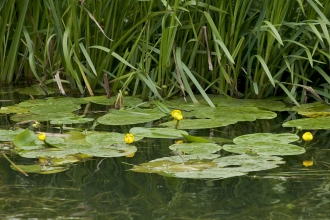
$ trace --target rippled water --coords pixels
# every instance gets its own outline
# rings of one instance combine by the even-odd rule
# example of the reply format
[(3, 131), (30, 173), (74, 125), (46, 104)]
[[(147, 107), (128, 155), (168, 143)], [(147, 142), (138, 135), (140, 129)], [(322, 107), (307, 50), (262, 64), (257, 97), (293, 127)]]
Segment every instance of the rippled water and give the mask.
[[(145, 139), (137, 143), (138, 151), (133, 158), (99, 158), (89, 161), (72, 165), (68, 171), (51, 175), (44, 175), (32, 174), (27, 177), (9, 167), (9, 163), (4, 158), (0, 157), (0, 219), (110, 219), (330, 219), (330, 174), (329, 131), (322, 130), (315, 132), (315, 138), (304, 155), (285, 157), (286, 163), (278, 168), (266, 171), (251, 173), (245, 176), (219, 180), (200, 180), (169, 178), (153, 174), (135, 173), (129, 170), (131, 164), (137, 164), (161, 157), (166, 156), (169, 152), (168, 146), (172, 144), (174, 140)], [(232, 139), (238, 135), (260, 132), (292, 132), (291, 129), (281, 127), (281, 123), (288, 117), (290, 113), (280, 113), (278, 118), (271, 120), (258, 120), (254, 122), (245, 122), (214, 130), (214, 136)], [(7, 116), (0, 116), (1, 128), (9, 127), (11, 123)], [(12, 158), (15, 163), (33, 163), (33, 160), (16, 157)], [(208, 136), (209, 130), (196, 130), (194, 135)], [(303, 160), (314, 160), (314, 165), (307, 168), (303, 166)], [(97, 129), (118, 131), (118, 127), (114, 128), (102, 126)]]

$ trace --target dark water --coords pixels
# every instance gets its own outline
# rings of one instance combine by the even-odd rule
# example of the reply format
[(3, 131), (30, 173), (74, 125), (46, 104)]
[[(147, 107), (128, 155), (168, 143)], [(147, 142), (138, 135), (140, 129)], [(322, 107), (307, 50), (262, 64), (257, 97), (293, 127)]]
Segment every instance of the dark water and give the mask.
[[(153, 174), (135, 173), (128, 170), (131, 164), (137, 164), (165, 156), (169, 153), (168, 146), (172, 144), (174, 140), (145, 139), (137, 143), (138, 151), (133, 158), (96, 158), (90, 161), (72, 165), (68, 171), (51, 175), (31, 174), (27, 177), (9, 167), (9, 163), (4, 158), (0, 157), (0, 219), (149, 219), (330, 219), (330, 162), (329, 131), (321, 130), (315, 132), (315, 138), (304, 155), (285, 157), (286, 163), (278, 168), (266, 171), (251, 173), (245, 176), (220, 180), (198, 180), (169, 178)], [(232, 139), (239, 135), (258, 132), (292, 132), (291, 129), (281, 127), (281, 123), (289, 117), (289, 113), (280, 113), (276, 119), (240, 123), (223, 128), (219, 128), (214, 131), (214, 136)], [(13, 124), (7, 116), (0, 115), (1, 129), (9, 127)], [(24, 162), (33, 163), (34, 161), (13, 156), (12, 161), (18, 164)], [(208, 136), (208, 130), (195, 130), (193, 135)], [(304, 160), (314, 160), (314, 165), (306, 168), (302, 164)], [(118, 130), (119, 128), (112, 128), (103, 126), (96, 129), (109, 130)], [(17, 102), (24, 98), (15, 96)]]

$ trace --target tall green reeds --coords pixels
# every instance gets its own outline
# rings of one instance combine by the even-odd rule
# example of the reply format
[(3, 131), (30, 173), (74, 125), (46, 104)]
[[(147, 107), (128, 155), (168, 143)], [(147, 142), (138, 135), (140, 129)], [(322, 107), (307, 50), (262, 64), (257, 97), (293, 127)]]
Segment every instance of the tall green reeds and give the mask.
[(102, 1), (50, 0), (41, 1), (15, 0), (5, 0), (0, 2), (0, 81), (6, 83), (33, 80), (44, 85), (52, 84), (57, 73), (68, 88), (93, 96), (96, 88), (105, 88), (104, 83), (108, 84), (112, 94), (124, 89), (134, 95), (140, 95), (144, 98), (166, 99), (178, 95), (191, 98), (192, 102), (199, 103), (195, 94), (201, 94), (211, 107), (212, 102), (206, 93), (222, 94), (242, 98), (262, 98), (274, 95), (286, 94), (288, 100), (298, 105), (309, 96), (327, 101), (330, 89), (328, 71), (330, 56), (329, 18), (330, 10), (330, 2), (323, 0), (276, 0), (240, 0), (228, 1), (196, 0), (188, 1), (174, 0), (124, 1), (106, 0)]

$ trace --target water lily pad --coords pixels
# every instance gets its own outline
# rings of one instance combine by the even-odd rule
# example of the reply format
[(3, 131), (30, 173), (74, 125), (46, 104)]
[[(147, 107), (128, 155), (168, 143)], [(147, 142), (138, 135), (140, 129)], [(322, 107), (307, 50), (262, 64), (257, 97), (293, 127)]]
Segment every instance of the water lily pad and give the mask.
[(294, 134), (286, 133), (277, 134), (267, 133), (256, 133), (252, 134), (249, 134), (240, 136), (233, 139), (233, 141), (235, 144), (239, 144), (252, 145), (255, 143), (263, 142), (267, 142), (286, 143), (290, 143), (296, 141), (300, 139), (298, 135)]
[(212, 141), (210, 141), (208, 137), (208, 139), (200, 137), (189, 135), (182, 134), (182, 135), (185, 139), (185, 140), (189, 142), (204, 143), (209, 143)]
[(135, 146), (126, 144), (127, 143), (121, 143), (123, 144), (101, 145), (94, 145), (91, 149), (83, 151), (83, 153), (97, 157), (119, 157), (126, 156), (132, 154), (134, 154), (137, 150), (137, 148)]
[[(117, 98), (117, 96), (113, 96), (109, 98), (107, 98), (107, 96), (102, 95), (104, 96), (97, 96), (87, 97), (81, 98), (81, 99), (92, 102), (98, 104), (103, 105), (107, 105), (111, 106), (114, 105), (115, 102)], [(128, 96), (123, 96), (124, 104), (126, 106), (135, 106), (141, 103), (143, 103), (143, 100), (139, 98)]]
[(284, 127), (295, 127), (300, 126), (302, 129), (307, 130), (327, 129), (330, 129), (330, 117), (323, 117), (321, 118), (308, 118), (293, 120), (286, 122), (281, 125)]
[(237, 145), (224, 145), (223, 149), (230, 152), (234, 153), (243, 154), (249, 154), (249, 150), (255, 151), (259, 155), (294, 155), (303, 154), (305, 151), (305, 149), (296, 145), (288, 144), (289, 143), (299, 140), (299, 136), (294, 134), (284, 133), (280, 134), (262, 133), (256, 133), (254, 134), (243, 135), (233, 139), (233, 142)]
[[(98, 133), (90, 134), (86, 136), (86, 141), (94, 146), (95, 145), (102, 146), (109, 146), (109, 145), (125, 143), (124, 140), (124, 138), (125, 134), (113, 132), (101, 132), (103, 133)], [(134, 141), (138, 141), (142, 139), (144, 137), (138, 136), (137, 135), (134, 139)]]
[(24, 130), (4, 130), (0, 129), (0, 141), (12, 141), (16, 135), (17, 135), (23, 131)]
[(97, 121), (98, 123), (108, 125), (126, 125), (131, 124), (144, 123), (152, 121), (157, 120), (165, 116), (165, 114), (161, 112), (157, 109), (152, 109), (130, 110), (115, 110), (111, 109), (109, 113), (105, 115), (98, 118)]
[[(17, 165), (20, 169), (27, 173), (31, 173), (46, 174), (52, 174), (62, 172), (68, 170), (68, 168), (67, 167), (57, 166), (44, 166), (36, 164), (34, 165)], [(11, 166), (12, 169), (17, 170), (15, 167)]]
[[(43, 89), (38, 85), (40, 84), (37, 84), (32, 86), (19, 89), (18, 91), (20, 94), (33, 95), (35, 96), (40, 95), (46, 95), (53, 94), (55, 90), (51, 88), (44, 87)], [(46, 91), (48, 93), (45, 93), (45, 89)]]
[(157, 159), (140, 165), (134, 166), (131, 170), (136, 172), (155, 173), (166, 176), (182, 178), (205, 179), (222, 179), (237, 176), (247, 175), (247, 172), (271, 169), (277, 167), (281, 164), (285, 163), (280, 157), (261, 155), (257, 157), (254, 157), (246, 155), (239, 155), (217, 158), (216, 159), (214, 154), (208, 154), (214, 156), (207, 159), (206, 160), (204, 155), (183, 155), (185, 162), (183, 163), (180, 156), (166, 157)]
[[(234, 124), (238, 121), (237, 120), (228, 118), (223, 118), (225, 119), (184, 119), (180, 121), (178, 128), (181, 129), (200, 129), (213, 128), (230, 125), (230, 124)], [(175, 119), (174, 121), (164, 122), (166, 123), (161, 123), (160, 126), (163, 126), (175, 128), (176, 123)]]
[(239, 154), (244, 154), (248, 152), (251, 149), (257, 153), (259, 155), (297, 155), (305, 153), (305, 149), (296, 145), (272, 142), (255, 142), (255, 143), (244, 145), (239, 144), (237, 145), (224, 145), (223, 148), (226, 151)]
[(50, 121), (50, 124), (76, 124), (89, 122), (95, 120), (92, 118), (87, 118), (83, 116), (71, 116), (69, 117), (65, 117), (54, 119)]
[[(222, 106), (227, 107), (237, 108), (246, 107), (256, 107), (260, 109), (268, 110), (273, 111), (285, 111), (289, 109), (285, 107), (287, 106), (283, 102), (273, 99), (238, 99), (224, 96), (220, 95), (214, 95), (210, 94), (208, 95), (212, 102), (218, 107)], [(185, 110), (187, 105), (192, 105), (192, 100), (188, 97), (187, 96), (187, 101), (186, 103), (182, 97), (171, 100), (170, 102), (165, 102), (166, 105), (171, 107), (178, 108), (182, 110)], [(201, 95), (196, 95), (195, 97), (199, 102), (201, 106), (208, 106), (208, 104), (205, 100)]]
[(55, 113), (35, 114), (30, 114), (32, 113), (24, 114), (16, 114), (11, 116), (10, 119), (13, 121), (17, 122), (35, 120), (41, 122), (47, 121), (56, 120), (60, 119), (64, 117), (75, 117), (75, 114), (68, 112), (53, 112)]
[(283, 158), (275, 156), (267, 155), (251, 156), (244, 154), (240, 155), (236, 155), (218, 158), (213, 161), (217, 163), (217, 167), (224, 168), (229, 169), (227, 170), (237, 171), (245, 173), (254, 171), (258, 171), (272, 169), (277, 167), (281, 164), (284, 164), (285, 162)]
[(129, 133), (135, 134), (133, 135), (136, 136), (152, 138), (175, 138), (182, 137), (182, 134), (188, 135), (188, 133), (186, 131), (177, 129), (169, 128), (150, 128), (138, 127), (134, 127), (130, 129)]
[(17, 113), (26, 113), (30, 112), (26, 109), (20, 107), (16, 105), (12, 105), (12, 106), (1, 107), (0, 110), (0, 114), (4, 114)]
[(296, 106), (291, 109), (298, 112), (298, 114), (308, 117), (325, 117), (330, 116), (330, 107), (327, 105), (323, 103), (319, 102), (315, 102), (313, 103), (301, 104), (300, 107)]
[(271, 111), (261, 110), (255, 107), (236, 107), (218, 106), (220, 107), (212, 108), (207, 108), (195, 111), (197, 112), (196, 117), (201, 118), (221, 119), (225, 118), (234, 119), (237, 121), (253, 121), (257, 119), (271, 119), (276, 118), (277, 114)]
[(188, 154), (205, 154), (218, 152), (222, 148), (220, 145), (212, 143), (183, 143), (179, 144), (174, 144), (168, 147), (172, 150), (177, 151), (177, 150), (182, 151)]
[(30, 112), (36, 114), (48, 114), (68, 112), (72, 112), (80, 109), (82, 107), (79, 105), (77, 105), (67, 100), (70, 100), (68, 99), (48, 99), (44, 104), (38, 105), (29, 109)]

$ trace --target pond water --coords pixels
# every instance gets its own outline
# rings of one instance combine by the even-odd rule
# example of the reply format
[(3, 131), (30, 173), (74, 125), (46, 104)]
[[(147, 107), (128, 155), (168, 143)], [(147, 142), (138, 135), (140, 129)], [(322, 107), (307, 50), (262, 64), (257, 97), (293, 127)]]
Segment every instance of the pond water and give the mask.
[[(146, 138), (136, 143), (137, 151), (134, 157), (98, 158), (70, 165), (70, 169), (64, 172), (49, 175), (31, 174), (25, 176), (11, 168), (6, 158), (0, 157), (0, 219), (156, 219), (329, 219), (330, 193), (330, 161), (329, 130), (319, 130), (314, 132), (314, 139), (308, 146), (305, 154), (294, 156), (284, 156), (285, 163), (274, 169), (264, 171), (252, 172), (244, 176), (221, 179), (209, 179), (205, 180), (185, 179), (161, 176), (156, 174), (130, 172), (131, 164), (140, 164), (158, 158), (167, 156), (170, 151), (167, 147), (175, 142), (171, 139), (160, 139)], [(231, 139), (241, 135), (261, 132), (280, 133), (294, 131), (290, 128), (283, 128), (282, 123), (291, 115), (287, 112), (278, 113), (278, 117), (270, 120), (258, 120), (251, 122), (239, 122), (233, 125), (213, 129), (214, 136)], [(108, 131), (127, 132), (130, 127), (97, 126), (98, 130)], [(7, 115), (0, 115), (1, 129), (9, 128), (14, 124)], [(29, 97), (15, 94), (3, 95), (0, 99), (4, 100), (9, 99), (13, 100), (17, 103)], [(14, 156), (10, 158), (17, 164), (32, 163), (36, 160)], [(202, 129), (191, 132), (197, 136), (208, 136), (211, 129)], [(302, 161), (312, 161), (314, 165), (305, 167)], [(47, 132), (54, 132), (55, 128), (49, 127)], [(229, 155), (232, 153), (221, 151), (221, 155)], [(103, 107), (93, 106), (94, 111)], [(298, 143), (301, 147), (304, 143)]]

